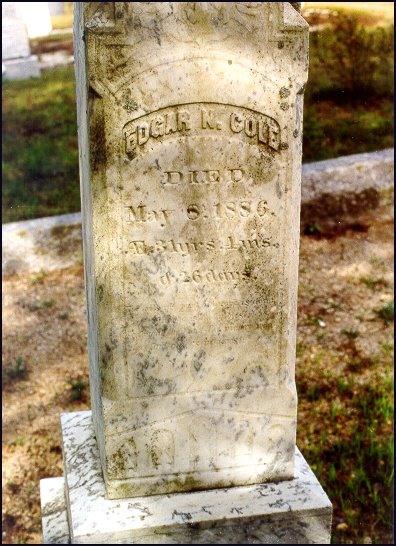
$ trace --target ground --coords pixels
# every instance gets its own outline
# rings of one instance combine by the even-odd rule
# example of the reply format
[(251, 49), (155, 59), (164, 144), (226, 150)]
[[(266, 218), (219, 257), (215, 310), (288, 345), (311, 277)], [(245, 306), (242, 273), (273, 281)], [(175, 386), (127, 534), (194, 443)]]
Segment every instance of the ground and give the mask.
[[(392, 433), (391, 375), (393, 342), (392, 331), (393, 310), (392, 303), (393, 225), (387, 214), (377, 214), (346, 226), (339, 232), (316, 225), (301, 238), (297, 350), (297, 384), (299, 393), (298, 444), (334, 504), (333, 540), (340, 543), (392, 543), (392, 513), (390, 472), (392, 464), (388, 451)], [(3, 280), (3, 543), (42, 543), (39, 492), (39, 479), (63, 475), (59, 413), (89, 409), (86, 319), (83, 272), (80, 265), (65, 270), (46, 273), (12, 275)]]

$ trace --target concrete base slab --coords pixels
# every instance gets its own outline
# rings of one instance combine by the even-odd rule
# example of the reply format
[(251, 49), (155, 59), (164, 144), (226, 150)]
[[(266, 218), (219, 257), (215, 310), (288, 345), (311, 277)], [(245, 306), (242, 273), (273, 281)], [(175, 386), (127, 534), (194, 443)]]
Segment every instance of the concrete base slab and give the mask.
[[(330, 544), (332, 505), (313, 473), (296, 447), (296, 476), (293, 480), (222, 489), (173, 494), (111, 500), (106, 498), (106, 490), (102, 475), (97, 445), (93, 430), (91, 411), (62, 414), (61, 419), (64, 449), (65, 487), (67, 502), (64, 507), (63, 517), (48, 522), (50, 500), (49, 486), (42, 486), (43, 528), (45, 543), (57, 543), (55, 539), (63, 533), (66, 509), (68, 514), (70, 542), (74, 544), (116, 544), (211, 544)], [(52, 499), (56, 488), (60, 488), (61, 482), (57, 481), (53, 488)], [(61, 477), (42, 481), (49, 483)], [(56, 509), (53, 514), (60, 512), (58, 503)]]
[(28, 56), (30, 57), (8, 60), (4, 60), (3, 63), (5, 66), (5, 78), (9, 80), (21, 80), (26, 79), (32, 77), (40, 77), (40, 68), (38, 62), (38, 57), (35, 55)]

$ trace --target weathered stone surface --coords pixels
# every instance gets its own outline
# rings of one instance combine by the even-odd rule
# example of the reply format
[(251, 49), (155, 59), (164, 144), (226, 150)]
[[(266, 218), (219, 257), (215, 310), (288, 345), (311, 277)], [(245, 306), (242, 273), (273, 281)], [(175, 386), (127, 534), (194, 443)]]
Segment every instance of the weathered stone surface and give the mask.
[(2, 275), (24, 272), (51, 271), (68, 267), (82, 262), (81, 219), (81, 213), (71, 214), (3, 224), (2, 229)]
[(30, 56), (30, 49), (25, 25), (22, 20), (21, 15), (16, 2), (2, 2), (2, 38), (3, 42), (2, 47), (2, 61), (6, 60), (20, 58), (26, 58)]
[(5, 70), (5, 78), (13, 80), (23, 79), (31, 77), (36, 77), (40, 75), (40, 71), (38, 63), (37, 56), (31, 55), (29, 43), (25, 25), (22, 20), (19, 7), (17, 2), (2, 2), (2, 59)]
[[(369, 212), (381, 209), (381, 213), (392, 219), (393, 215), (394, 173), (394, 148), (376, 152), (358, 154), (302, 165), (301, 217), (303, 224), (311, 225), (316, 220), (337, 223), (359, 218)], [(24, 271), (48, 271), (69, 266), (81, 262), (81, 213), (75, 213), (47, 218), (2, 224), (2, 250), (3, 276)], [(67, 246), (56, 235), (65, 232)], [(47, 247), (58, 251), (46, 253), (43, 244)], [(65, 245), (67, 249), (76, 248), (75, 252), (65, 252)]]
[(312, 163), (303, 165), (302, 174), (302, 199), (301, 220), (303, 224), (310, 224), (314, 221), (321, 220), (338, 223), (352, 217), (357, 217), (371, 210), (393, 203), (394, 193), (394, 148), (376, 152), (357, 154)]
[(65, 413), (61, 417), (64, 452), (65, 482), (69, 504), (70, 535), (72, 544), (88, 543), (163, 544), (241, 544), (326, 544), (330, 543), (331, 503), (299, 451), (295, 451), (295, 479), (278, 483), (269, 483), (224, 489), (214, 489), (209, 491), (124, 499), (108, 499), (101, 471), (101, 465), (90, 412)]
[(70, 536), (67, 515), (65, 493), (65, 481), (63, 477), (43, 479), (40, 482), (40, 492), (42, 523), (44, 544), (66, 544), (70, 543)]
[(4, 61), (5, 71), (5, 78), (9, 80), (22, 80), (27, 79), (33, 77), (40, 77), (40, 67), (38, 61), (38, 57), (35, 55), (31, 55), (30, 57), (21, 59), (16, 59)]
[(289, 3), (169, 3), (85, 3), (75, 4), (75, 39), (86, 283), (88, 306), (91, 401), (108, 496), (112, 498), (231, 486), (293, 478), (297, 403), (294, 372), (300, 197), (302, 92), (307, 77), (308, 25)]

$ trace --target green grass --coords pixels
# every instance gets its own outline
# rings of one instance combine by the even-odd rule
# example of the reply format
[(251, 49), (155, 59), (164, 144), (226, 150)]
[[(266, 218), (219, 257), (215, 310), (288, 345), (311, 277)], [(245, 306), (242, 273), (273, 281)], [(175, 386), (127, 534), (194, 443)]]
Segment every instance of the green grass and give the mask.
[(79, 211), (80, 206), (75, 88), (74, 71), (72, 66), (45, 72), (40, 79), (33, 79), (3, 83), (3, 183), (2, 187), (3, 205), (3, 222), (7, 222)]
[(391, 420), (393, 419), (393, 383), (390, 376), (377, 373), (370, 385), (360, 383), (357, 375), (350, 375), (348, 379), (334, 377), (330, 374), (324, 376), (320, 383), (312, 383), (304, 377), (298, 383), (300, 403), (304, 403), (304, 399), (310, 402), (323, 400), (326, 393), (331, 393), (331, 398), (326, 402), (328, 409), (320, 414), (319, 419), (312, 414), (310, 421), (311, 425), (304, 428), (310, 437), (306, 443), (303, 452), (333, 504), (337, 519), (334, 523), (332, 543), (345, 543), (345, 530), (337, 532), (337, 521), (345, 521), (350, 536), (355, 544), (359, 536), (362, 541), (363, 529), (367, 530), (367, 523), (360, 519), (370, 506), (370, 518), (373, 522), (372, 534), (381, 540), (392, 533), (392, 521), (391, 517), (393, 506), (392, 494), (393, 488), (393, 440)]

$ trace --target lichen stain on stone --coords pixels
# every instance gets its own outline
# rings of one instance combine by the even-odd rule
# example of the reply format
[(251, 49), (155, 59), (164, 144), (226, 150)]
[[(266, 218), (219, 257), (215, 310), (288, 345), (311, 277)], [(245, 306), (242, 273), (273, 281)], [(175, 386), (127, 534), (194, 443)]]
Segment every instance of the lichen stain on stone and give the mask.
[(186, 335), (184, 334), (180, 334), (177, 336), (176, 343), (176, 348), (178, 353), (182, 353), (186, 348)]
[(127, 470), (136, 470), (137, 466), (137, 456), (138, 456), (136, 444), (133, 438), (128, 438), (124, 443), (117, 451), (110, 456), (108, 463), (108, 471), (109, 477), (119, 479), (126, 476)]

